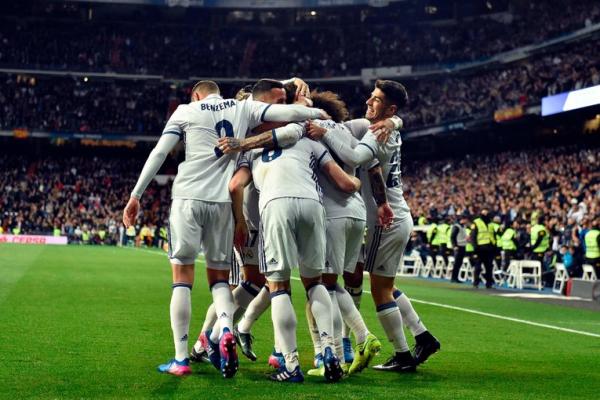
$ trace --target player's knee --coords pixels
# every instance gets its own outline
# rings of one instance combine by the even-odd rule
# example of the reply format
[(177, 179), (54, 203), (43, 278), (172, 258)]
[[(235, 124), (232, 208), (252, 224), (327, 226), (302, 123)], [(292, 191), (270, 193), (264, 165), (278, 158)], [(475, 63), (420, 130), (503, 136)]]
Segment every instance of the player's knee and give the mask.
[(260, 272), (258, 266), (244, 266), (243, 271), (244, 281), (248, 281), (257, 286), (261, 287), (265, 284), (266, 280), (265, 276)]

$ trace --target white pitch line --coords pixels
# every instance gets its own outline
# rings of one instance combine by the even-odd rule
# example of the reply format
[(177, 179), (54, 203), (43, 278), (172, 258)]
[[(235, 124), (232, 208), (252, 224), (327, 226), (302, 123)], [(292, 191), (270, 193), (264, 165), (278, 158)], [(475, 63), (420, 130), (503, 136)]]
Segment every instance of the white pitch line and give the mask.
[[(592, 337), (600, 338), (600, 334), (560, 327), (552, 325), (534, 322), (532, 321), (509, 317), (480, 311), (466, 308), (433, 302), (410, 298), (411, 302), (429, 305), (468, 313), (478, 315), (524, 324), (548, 329), (577, 334)], [(132, 249), (158, 255), (162, 255), (161, 253), (149, 250), (132, 248)], [(292, 279), (300, 282), (300, 278), (291, 276)], [(370, 294), (371, 292), (363, 289), (363, 292)]]

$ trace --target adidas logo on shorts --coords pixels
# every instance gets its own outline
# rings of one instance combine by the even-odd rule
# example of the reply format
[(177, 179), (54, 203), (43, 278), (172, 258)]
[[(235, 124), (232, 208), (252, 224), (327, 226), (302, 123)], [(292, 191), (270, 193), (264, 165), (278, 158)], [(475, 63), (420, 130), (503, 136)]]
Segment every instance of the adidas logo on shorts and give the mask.
[(268, 264), (271, 265), (276, 264), (279, 262), (273, 258), (269, 260)]

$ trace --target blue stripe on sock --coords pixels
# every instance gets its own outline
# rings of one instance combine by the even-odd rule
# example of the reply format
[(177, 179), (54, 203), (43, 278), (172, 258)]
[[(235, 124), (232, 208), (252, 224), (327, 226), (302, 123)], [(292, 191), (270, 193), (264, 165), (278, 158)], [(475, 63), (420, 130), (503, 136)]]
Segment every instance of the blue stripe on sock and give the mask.
[(387, 309), (393, 308), (397, 308), (397, 304), (394, 302), (391, 302), (383, 304), (377, 306), (376, 311), (378, 312), (383, 311)]
[(253, 287), (252, 286), (251, 282), (247, 281), (242, 281), (241, 284), (242, 287), (249, 293), (254, 297), (256, 297), (258, 294), (260, 292)]
[(172, 286), (173, 289), (177, 287), (186, 287), (191, 290), (192, 290), (192, 284), (184, 283), (173, 283)]
[(272, 299), (277, 296), (282, 295), (291, 295), (285, 290), (279, 290), (270, 294), (270, 298)]
[(398, 289), (397, 289), (393, 291), (393, 295), (394, 299), (395, 299), (399, 298), (402, 294), (402, 292)]

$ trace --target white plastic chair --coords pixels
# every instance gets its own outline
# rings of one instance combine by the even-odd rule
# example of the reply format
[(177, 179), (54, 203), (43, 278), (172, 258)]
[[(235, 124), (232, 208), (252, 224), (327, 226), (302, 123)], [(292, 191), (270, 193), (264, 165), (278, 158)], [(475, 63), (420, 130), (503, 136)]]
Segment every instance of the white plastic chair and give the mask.
[(418, 276), (421, 269), (423, 265), (421, 258), (418, 254), (414, 256), (407, 256), (403, 257), (403, 263), (400, 268), (399, 275), (402, 276)]
[(564, 287), (569, 278), (567, 271), (563, 263), (557, 263), (555, 266), (555, 276), (553, 288), (553, 292), (559, 294), (563, 294)]
[(455, 259), (453, 256), (449, 256), (448, 259), (448, 261), (446, 266), (445, 279), (446, 279), (450, 280), (452, 276), (452, 272), (454, 267)]
[(521, 279), (520, 275), (521, 271), (520, 265), (521, 261), (512, 259), (507, 269), (507, 274), (506, 283), (509, 288), (522, 288), (517, 286), (521, 284)]
[(435, 278), (441, 278), (445, 275), (446, 264), (443, 257), (438, 255), (435, 260), (435, 265), (433, 270), (432, 275)]
[(473, 267), (470, 261), (469, 257), (463, 257), (463, 262), (461, 266), (459, 271), (459, 275), (458, 279), (462, 282), (471, 281), (473, 280)]
[(592, 265), (588, 264), (583, 264), (583, 274), (582, 278), (583, 280), (592, 281), (596, 281), (597, 277), (594, 269)]
[(534, 288), (538, 290), (543, 290), (542, 279), (542, 267), (540, 261), (532, 260), (522, 260), (520, 263), (520, 288)]
[(434, 262), (432, 257), (431, 256), (427, 256), (425, 265), (421, 268), (420, 275), (423, 277), (429, 277), (431, 274), (434, 267)]

